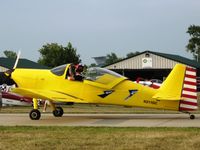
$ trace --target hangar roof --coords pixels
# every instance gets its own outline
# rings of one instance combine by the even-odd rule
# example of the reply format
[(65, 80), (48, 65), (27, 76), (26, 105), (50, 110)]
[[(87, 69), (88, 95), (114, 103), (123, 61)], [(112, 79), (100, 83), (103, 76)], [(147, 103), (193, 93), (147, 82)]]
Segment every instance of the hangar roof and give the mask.
[[(18, 68), (25, 68), (40, 69), (48, 69), (48, 67), (46, 66), (41, 65), (37, 63), (27, 59), (19, 59), (19, 61), (17, 67)], [(11, 58), (0, 57), (0, 66), (1, 66), (5, 68), (12, 69), (14, 65), (15, 61), (15, 59)]]
[[(159, 56), (167, 58), (181, 63), (191, 66), (196, 68), (200, 68), (200, 63), (197, 62), (197, 61), (189, 59), (188, 58), (173, 54), (168, 54), (164, 53), (156, 52), (149, 51), (151, 53), (156, 54), (154, 55), (159, 55)], [(148, 52), (148, 51), (146, 51), (142, 53)]]
[(198, 62), (184, 57), (174, 54), (169, 54), (157, 52), (149, 51), (145, 51), (140, 53), (139, 53), (135, 55), (121, 60), (111, 64), (110, 64), (103, 67), (107, 67), (115, 64), (120, 62), (120, 63), (127, 60), (135, 57), (146, 53), (150, 53), (164, 58), (177, 62), (193, 67), (198, 68), (199, 70), (200, 66), (200, 62), (199, 64)]

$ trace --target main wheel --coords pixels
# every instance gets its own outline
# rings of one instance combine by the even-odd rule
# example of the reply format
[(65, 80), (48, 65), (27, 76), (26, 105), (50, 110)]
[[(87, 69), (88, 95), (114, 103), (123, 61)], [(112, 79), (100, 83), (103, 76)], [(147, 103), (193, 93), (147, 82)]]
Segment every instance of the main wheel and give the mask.
[(55, 107), (57, 108), (53, 111), (53, 115), (56, 117), (62, 117), (62, 116), (64, 112), (62, 108), (63, 107)]
[(191, 114), (193, 115), (190, 115), (190, 119), (195, 119), (195, 115)]
[(29, 113), (29, 117), (33, 120), (39, 120), (41, 116), (41, 114), (39, 110), (35, 109), (31, 110), (31, 112)]

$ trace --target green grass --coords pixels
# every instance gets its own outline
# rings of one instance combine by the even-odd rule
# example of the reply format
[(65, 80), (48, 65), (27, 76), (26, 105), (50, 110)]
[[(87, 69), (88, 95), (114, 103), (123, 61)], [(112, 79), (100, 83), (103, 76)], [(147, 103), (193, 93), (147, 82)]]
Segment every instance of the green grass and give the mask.
[(25, 149), (32, 150), (36, 149), (40, 150), (47, 149), (74, 149), (105, 150), (109, 150), (113, 149), (118, 150), (146, 149), (151, 150), (187, 150), (189, 149), (194, 150), (198, 150), (200, 146), (200, 128), (123, 128), (101, 127), (8, 127), (0, 126), (0, 149)]

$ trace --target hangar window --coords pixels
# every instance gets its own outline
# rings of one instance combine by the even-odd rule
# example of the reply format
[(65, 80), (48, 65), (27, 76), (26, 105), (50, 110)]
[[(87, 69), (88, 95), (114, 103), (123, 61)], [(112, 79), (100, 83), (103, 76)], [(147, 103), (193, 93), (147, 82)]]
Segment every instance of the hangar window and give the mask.
[(150, 55), (151, 54), (147, 53), (146, 52), (145, 57), (150, 57)]

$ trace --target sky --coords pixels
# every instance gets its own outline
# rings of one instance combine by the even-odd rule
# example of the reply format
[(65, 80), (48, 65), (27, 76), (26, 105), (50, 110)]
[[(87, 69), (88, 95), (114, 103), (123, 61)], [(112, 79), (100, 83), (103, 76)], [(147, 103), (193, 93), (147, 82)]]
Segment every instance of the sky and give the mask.
[(112, 52), (116, 53), (120, 57), (125, 57), (127, 53), (131, 52), (148, 50), (172, 54), (177, 54), (188, 58), (192, 58), (192, 55), (186, 51), (185, 45), (186, 46), (190, 37), (186, 32), (190, 25), (200, 25), (200, 0), (33, 0), (2, 0), (0, 3), (0, 57), (4, 56), (3, 53), (4, 50), (11, 50), (16, 52), (21, 49), (21, 57), (36, 61), (40, 58), (40, 54), (38, 51), (42, 46), (48, 43), (57, 43), (66, 46), (68, 42), (71, 42), (73, 46), (77, 49), (77, 53), (80, 54), (83, 64), (90, 64), (95, 62), (91, 57), (104, 56)]

